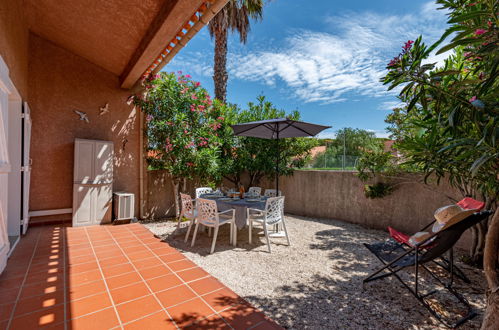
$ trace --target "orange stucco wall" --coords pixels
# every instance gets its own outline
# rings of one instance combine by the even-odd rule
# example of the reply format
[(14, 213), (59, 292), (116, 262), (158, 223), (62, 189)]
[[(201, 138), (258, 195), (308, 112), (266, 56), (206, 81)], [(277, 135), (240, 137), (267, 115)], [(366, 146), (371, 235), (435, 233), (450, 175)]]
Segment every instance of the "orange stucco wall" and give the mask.
[[(117, 76), (68, 51), (63, 49), (36, 35), (30, 33), (29, 40), (29, 103), (31, 108), (33, 127), (32, 132), (31, 157), (33, 161), (32, 170), (30, 198), (30, 210), (72, 208), (73, 155), (75, 138), (106, 140), (113, 141), (115, 148), (114, 181), (113, 189), (135, 193), (136, 201), (135, 210), (138, 214), (139, 184), (139, 157), (140, 153), (139, 142), (139, 112), (125, 102), (131, 92), (119, 89), (119, 80)], [(82, 122), (74, 110), (84, 111), (88, 114), (90, 123)], [(109, 103), (110, 113), (100, 116), (99, 108)]]
[(0, 3), (0, 55), (6, 63), (10, 71), (10, 77), (16, 88), (23, 98), (27, 99), (28, 95), (28, 30), (25, 15), (25, 8), (22, 0), (2, 0)]

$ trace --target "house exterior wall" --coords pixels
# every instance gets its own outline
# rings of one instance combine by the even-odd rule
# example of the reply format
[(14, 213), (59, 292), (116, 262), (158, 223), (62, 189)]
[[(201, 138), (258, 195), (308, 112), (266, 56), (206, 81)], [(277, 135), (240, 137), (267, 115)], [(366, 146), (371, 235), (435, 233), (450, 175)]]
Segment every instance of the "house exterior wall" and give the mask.
[[(139, 191), (139, 166), (141, 151), (139, 144), (139, 112), (125, 102), (131, 92), (120, 89), (118, 76), (68, 51), (61, 48), (34, 34), (30, 34), (29, 47), (29, 102), (31, 109), (33, 126), (31, 152), (32, 163), (30, 206), (30, 210), (62, 209), (72, 207), (74, 140), (77, 138), (114, 141), (115, 151), (113, 191), (124, 191), (134, 193), (136, 202), (135, 209), (138, 215)], [(87, 112), (90, 122), (81, 121), (74, 110)], [(108, 102), (110, 112), (101, 116), (98, 110)]]
[(8, 0), (6, 1), (0, 1), (0, 54), (10, 70), (10, 78), (21, 96), (25, 99), (28, 97), (28, 33), (29, 35), (25, 13), (25, 8), (22, 0)]

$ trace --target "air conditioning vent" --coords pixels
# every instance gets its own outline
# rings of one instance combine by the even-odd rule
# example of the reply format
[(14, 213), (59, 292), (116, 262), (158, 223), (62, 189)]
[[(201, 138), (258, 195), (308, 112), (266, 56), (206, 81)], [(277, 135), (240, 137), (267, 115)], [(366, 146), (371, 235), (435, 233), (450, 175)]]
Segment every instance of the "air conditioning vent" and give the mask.
[(114, 220), (131, 220), (134, 216), (134, 194), (130, 193), (116, 192), (113, 195), (113, 202)]

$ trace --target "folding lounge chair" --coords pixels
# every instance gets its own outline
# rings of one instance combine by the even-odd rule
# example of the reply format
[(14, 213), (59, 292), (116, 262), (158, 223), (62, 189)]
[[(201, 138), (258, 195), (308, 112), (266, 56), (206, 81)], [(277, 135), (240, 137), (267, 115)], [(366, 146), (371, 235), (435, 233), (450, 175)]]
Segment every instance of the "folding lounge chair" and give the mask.
[[(401, 244), (390, 241), (372, 244), (363, 244), (385, 265), (373, 273), (363, 280), (364, 284), (372, 281), (394, 275), (419, 301), (422, 305), (430, 311), (437, 319), (450, 328), (454, 328), (462, 324), (477, 315), (465, 298), (461, 295), (452, 287), (454, 271), (452, 248), (464, 232), (474, 225), (486, 219), (493, 212), (489, 211), (482, 211), (484, 212), (475, 213), (449, 227), (431, 235), (414, 247), (404, 248)], [(425, 294), (419, 293), (419, 266), (423, 267), (436, 280), (449, 292), (466, 308), (466, 315), (453, 323), (433, 307), (425, 299), (435, 293), (436, 289)], [(448, 283), (444, 283), (439, 276), (430, 270), (425, 264), (441, 256), (449, 250), (450, 270), (450, 277)], [(414, 265), (415, 281), (414, 289), (400, 277), (397, 273), (401, 270)]]
[[(453, 268), (454, 274), (462, 280), (467, 283), (471, 283), (471, 282), (461, 269), (456, 266), (451, 266), (452, 261), (442, 255), (441, 257), (436, 259), (437, 260), (432, 260), (433, 262), (447, 271), (450, 271), (451, 267)], [(396, 242), (400, 243), (402, 248), (408, 249), (413, 248), (409, 242), (410, 235), (400, 232), (390, 226), (387, 228), (390, 235)], [(469, 197), (466, 197), (455, 204), (459, 205), (462, 209), (474, 209), (480, 211), (485, 207), (485, 203), (481, 202)], [(433, 220), (421, 229), (418, 231), (421, 232), (425, 231), (429, 228), (434, 224), (436, 220)], [(420, 248), (424, 248), (424, 246), (420, 246)]]

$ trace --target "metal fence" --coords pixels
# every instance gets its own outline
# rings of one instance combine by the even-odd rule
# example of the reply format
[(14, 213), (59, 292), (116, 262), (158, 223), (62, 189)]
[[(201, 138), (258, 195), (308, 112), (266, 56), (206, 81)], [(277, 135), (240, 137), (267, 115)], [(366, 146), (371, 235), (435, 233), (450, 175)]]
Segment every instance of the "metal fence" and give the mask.
[(334, 156), (325, 154), (319, 154), (308, 164), (307, 168), (314, 169), (340, 170), (346, 171), (355, 170), (359, 156), (339, 155)]

